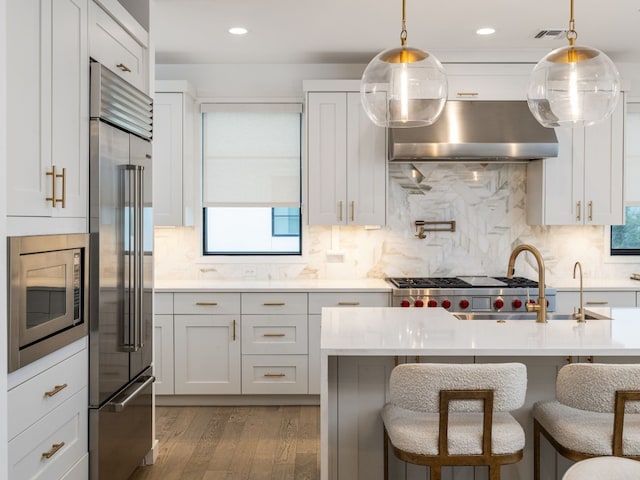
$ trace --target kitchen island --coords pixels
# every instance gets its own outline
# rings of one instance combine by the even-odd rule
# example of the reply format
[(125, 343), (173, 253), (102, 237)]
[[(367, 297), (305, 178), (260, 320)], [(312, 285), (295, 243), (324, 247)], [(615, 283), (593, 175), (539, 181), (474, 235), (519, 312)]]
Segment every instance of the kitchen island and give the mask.
[[(569, 361), (635, 363), (640, 355), (640, 308), (592, 309), (612, 320), (588, 320), (585, 324), (572, 320), (552, 320), (543, 325), (531, 320), (459, 320), (444, 309), (360, 308), (324, 308), (322, 315), (321, 358), (321, 480), (375, 480), (383, 478), (382, 425), (379, 413), (386, 400), (389, 374), (397, 362), (462, 362), (471, 363), (519, 361), (527, 365), (528, 385), (525, 405), (513, 414), (527, 431), (527, 444), (523, 461), (502, 468), (503, 478), (511, 480), (529, 480), (533, 478), (532, 423), (530, 412), (535, 401), (555, 397), (555, 376), (558, 369)], [(543, 441), (542, 457), (543, 461), (542, 479), (559, 479), (571, 463), (560, 457)], [(425, 479), (425, 468), (403, 464), (390, 455), (390, 478), (406, 480)], [(485, 467), (455, 467), (443, 472), (443, 477), (452, 480), (478, 480), (488, 478)]]

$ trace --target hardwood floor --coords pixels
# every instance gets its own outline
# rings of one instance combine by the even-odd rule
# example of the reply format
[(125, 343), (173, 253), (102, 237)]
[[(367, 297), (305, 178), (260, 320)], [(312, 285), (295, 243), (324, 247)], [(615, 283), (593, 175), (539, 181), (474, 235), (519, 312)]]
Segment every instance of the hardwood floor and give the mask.
[(159, 440), (159, 455), (156, 464), (137, 468), (129, 480), (319, 480), (319, 406), (275, 406), (271, 407), (156, 407), (156, 435)]

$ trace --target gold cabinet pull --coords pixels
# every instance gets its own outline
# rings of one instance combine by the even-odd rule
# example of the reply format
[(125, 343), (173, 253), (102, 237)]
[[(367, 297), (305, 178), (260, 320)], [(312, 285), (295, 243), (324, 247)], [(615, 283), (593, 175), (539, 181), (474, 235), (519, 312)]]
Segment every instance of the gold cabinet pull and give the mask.
[(581, 201), (578, 201), (576, 205), (576, 220), (579, 221), (581, 220)]
[(610, 302), (606, 301), (585, 301), (586, 305), (606, 305)]
[(49, 459), (59, 451), (65, 444), (65, 442), (59, 442), (61, 443), (53, 444), (50, 450), (42, 453), (42, 458)]
[(356, 301), (339, 301), (337, 304), (340, 306), (355, 306), (360, 305), (360, 302)]
[[(56, 173), (56, 166), (52, 164), (52, 169), (50, 172), (46, 172), (46, 176), (51, 176), (52, 186), (52, 193), (51, 197), (46, 197), (45, 201), (51, 201), (54, 208), (58, 203), (62, 203), (62, 208), (66, 208), (66, 168), (62, 168), (62, 173)], [(60, 178), (62, 182), (62, 197), (60, 198), (57, 197), (56, 187), (57, 179)]]
[(341, 201), (338, 202), (338, 207), (339, 221), (343, 221), (343, 202)]
[(198, 306), (216, 306), (219, 304), (216, 302), (196, 302), (195, 305)]
[(355, 201), (352, 201), (351, 204), (351, 221), (355, 221)]
[(283, 373), (266, 373), (262, 376), (267, 377), (284, 377), (287, 375)]
[(68, 386), (69, 385), (65, 383), (61, 385), (55, 385), (53, 389), (49, 391), (47, 391), (43, 394), (47, 397), (53, 397)]
[(120, 63), (116, 65), (117, 68), (126, 73), (127, 72), (132, 72), (130, 71), (132, 70), (125, 65), (126, 64)]
[(286, 335), (283, 333), (267, 333), (263, 334), (263, 337), (283, 337)]
[(284, 306), (285, 304), (285, 302), (267, 302), (263, 303), (263, 306)]
[(475, 97), (479, 95), (479, 93), (477, 92), (457, 92), (456, 96), (457, 95), (459, 97)]
[(589, 221), (593, 221), (593, 203), (594, 202), (590, 201), (588, 203), (588, 219)]
[(232, 328), (232, 338), (234, 342), (236, 339), (236, 321), (234, 318)]

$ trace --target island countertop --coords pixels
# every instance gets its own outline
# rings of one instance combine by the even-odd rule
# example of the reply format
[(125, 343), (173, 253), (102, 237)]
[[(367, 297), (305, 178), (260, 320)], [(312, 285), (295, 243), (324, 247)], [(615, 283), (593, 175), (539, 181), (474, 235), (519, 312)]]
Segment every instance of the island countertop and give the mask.
[(391, 308), (324, 308), (322, 316), (321, 349), (323, 356), (454, 355), (499, 356), (609, 355), (618, 356), (640, 355), (640, 308), (610, 308), (591, 309), (609, 317), (613, 320), (589, 320), (585, 323), (579, 323), (573, 320), (551, 320), (543, 325), (532, 320), (508, 320), (502, 324), (492, 320), (460, 320), (442, 308)]

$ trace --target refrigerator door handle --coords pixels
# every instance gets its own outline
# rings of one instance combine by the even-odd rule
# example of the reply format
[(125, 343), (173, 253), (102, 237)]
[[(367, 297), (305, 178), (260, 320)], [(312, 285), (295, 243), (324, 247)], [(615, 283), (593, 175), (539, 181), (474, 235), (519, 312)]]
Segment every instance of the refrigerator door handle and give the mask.
[(127, 408), (128, 404), (134, 400), (150, 385), (155, 381), (155, 377), (152, 375), (145, 379), (136, 389), (125, 398), (123, 400), (119, 401), (110, 402), (107, 406), (109, 411), (119, 413), (123, 411)]
[(137, 230), (136, 234), (137, 242), (136, 256), (137, 264), (137, 283), (136, 287), (137, 303), (137, 308), (136, 313), (137, 319), (137, 331), (136, 350), (143, 348), (143, 302), (144, 270), (143, 266), (144, 256), (144, 226), (143, 222), (144, 216), (144, 167), (139, 165), (136, 171), (137, 179)]

